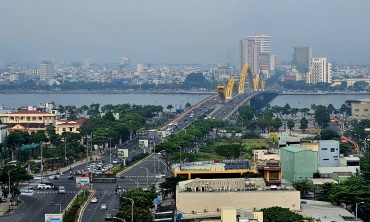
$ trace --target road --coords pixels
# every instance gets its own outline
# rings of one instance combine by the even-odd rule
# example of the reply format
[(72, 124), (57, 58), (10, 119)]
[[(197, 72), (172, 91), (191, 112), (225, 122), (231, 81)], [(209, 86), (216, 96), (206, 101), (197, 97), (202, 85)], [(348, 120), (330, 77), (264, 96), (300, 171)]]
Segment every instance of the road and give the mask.
[[(94, 183), (92, 189), (95, 190), (94, 196), (98, 198), (99, 203), (88, 203), (87, 207), (84, 213), (82, 221), (103, 221), (106, 213), (115, 213), (114, 205), (118, 205), (118, 197), (115, 193), (115, 189), (117, 185), (126, 190), (137, 187), (145, 188), (149, 185), (165, 181), (159, 175), (163, 174), (165, 170), (165, 166), (156, 155), (152, 156), (123, 173), (125, 179), (117, 178), (117, 183)], [(86, 165), (91, 163), (90, 161), (87, 163), (85, 162), (78, 166), (69, 168), (70, 170), (66, 170), (58, 180), (51, 180), (44, 177), (42, 182), (50, 182), (57, 186), (64, 186), (67, 192), (66, 194), (59, 194), (57, 190), (36, 190), (32, 196), (21, 195), (21, 198), (24, 202), (12, 215), (1, 217), (0, 221), (25, 221), (35, 222), (44, 221), (45, 214), (52, 214), (59, 213), (60, 209), (63, 211), (76, 195), (79, 191), (75, 186), (75, 180), (67, 180), (70, 171), (74, 172), (78, 170), (86, 169)], [(173, 128), (172, 133), (175, 133), (183, 129), (205, 113), (207, 111), (220, 102), (213, 97), (193, 107), (175, 120), (178, 126)], [(144, 152), (144, 149), (140, 148), (138, 139), (123, 147), (129, 150), (129, 159), (140, 153)], [(106, 150), (106, 153), (103, 157), (106, 165), (117, 155), (117, 149)], [(29, 187), (34, 187), (41, 182), (40, 178), (30, 181)], [(100, 207), (103, 202), (108, 205), (108, 211), (101, 211)], [(162, 139), (155, 137), (152, 144), (159, 144)], [(112, 152), (112, 157), (108, 154)], [(53, 203), (58, 205), (51, 205)]]

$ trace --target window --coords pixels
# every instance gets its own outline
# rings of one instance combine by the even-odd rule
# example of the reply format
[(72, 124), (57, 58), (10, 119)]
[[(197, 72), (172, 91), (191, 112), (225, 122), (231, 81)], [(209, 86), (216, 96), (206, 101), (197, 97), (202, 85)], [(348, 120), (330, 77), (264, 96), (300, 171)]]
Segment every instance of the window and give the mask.
[(324, 161), (328, 161), (330, 159), (323, 159)]
[(335, 148), (331, 148), (330, 150), (331, 152), (335, 152)]
[(368, 112), (368, 109), (364, 109), (364, 112)]
[(66, 128), (61, 129), (64, 131), (62, 132), (66, 132)]
[(355, 109), (355, 112), (359, 112), (360, 110), (359, 109)]
[(338, 158), (338, 156), (333, 156), (334, 158)]
[(328, 150), (328, 148), (322, 148), (322, 150)]

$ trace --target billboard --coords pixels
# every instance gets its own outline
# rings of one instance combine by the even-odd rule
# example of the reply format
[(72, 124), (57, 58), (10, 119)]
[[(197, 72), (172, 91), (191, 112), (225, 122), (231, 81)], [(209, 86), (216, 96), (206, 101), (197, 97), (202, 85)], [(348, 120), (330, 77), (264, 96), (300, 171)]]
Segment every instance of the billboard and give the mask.
[(63, 214), (45, 214), (45, 222), (63, 222)]
[(127, 158), (128, 156), (128, 149), (117, 149), (118, 155), (118, 157), (123, 158)]
[(148, 140), (139, 140), (139, 147), (142, 148), (148, 148)]
[(81, 189), (88, 188), (90, 187), (90, 181), (89, 177), (76, 177), (76, 187), (79, 188), (83, 188)]

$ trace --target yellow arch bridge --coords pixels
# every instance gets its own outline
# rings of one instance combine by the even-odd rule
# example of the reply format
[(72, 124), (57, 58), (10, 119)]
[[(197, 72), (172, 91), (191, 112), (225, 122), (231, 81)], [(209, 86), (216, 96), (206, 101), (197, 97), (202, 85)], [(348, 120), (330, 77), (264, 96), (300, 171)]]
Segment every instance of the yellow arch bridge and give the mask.
[(249, 85), (251, 90), (254, 91), (264, 91), (266, 82), (260, 78), (258, 74), (255, 78), (253, 75), (248, 64), (245, 64), (240, 74), (240, 79), (238, 84), (233, 76), (228, 81), (227, 85), (223, 84), (219, 84), (217, 87), (218, 93), (220, 96), (222, 100), (226, 100), (232, 98), (233, 94), (234, 93), (239, 94), (244, 93), (245, 83), (247, 75), (248, 75)]

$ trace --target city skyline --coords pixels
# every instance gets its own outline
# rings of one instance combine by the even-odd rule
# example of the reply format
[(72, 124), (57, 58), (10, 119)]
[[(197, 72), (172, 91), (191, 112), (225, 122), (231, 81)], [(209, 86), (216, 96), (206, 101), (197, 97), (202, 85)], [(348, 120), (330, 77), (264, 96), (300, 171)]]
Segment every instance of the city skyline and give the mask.
[(256, 2), (235, 0), (230, 2), (218, 1), (197, 1), (175, 2), (167, 0), (152, 1), (144, 0), (132, 2), (111, 1), (107, 2), (95, 1), (72, 1), (54, 2), (42, 0), (31, 1), (17, 0), (3, 2), (0, 11), (0, 62), (6, 63), (17, 62), (39, 63), (42, 58), (53, 58), (58, 62), (82, 61), (88, 56), (92, 63), (119, 63), (122, 57), (128, 57), (134, 63), (211, 63), (219, 62), (239, 64), (239, 40), (249, 36), (265, 34), (271, 37), (271, 51), (282, 61), (290, 61), (294, 46), (299, 45), (310, 45), (314, 49), (313, 57), (327, 57), (332, 62), (343, 64), (369, 64), (370, 46), (366, 38), (370, 32), (365, 28), (369, 17), (366, 10), (370, 6), (370, 2), (355, 2), (327, 0), (323, 2), (319, 0), (299, 2), (289, 0), (282, 2), (266, 1)]

